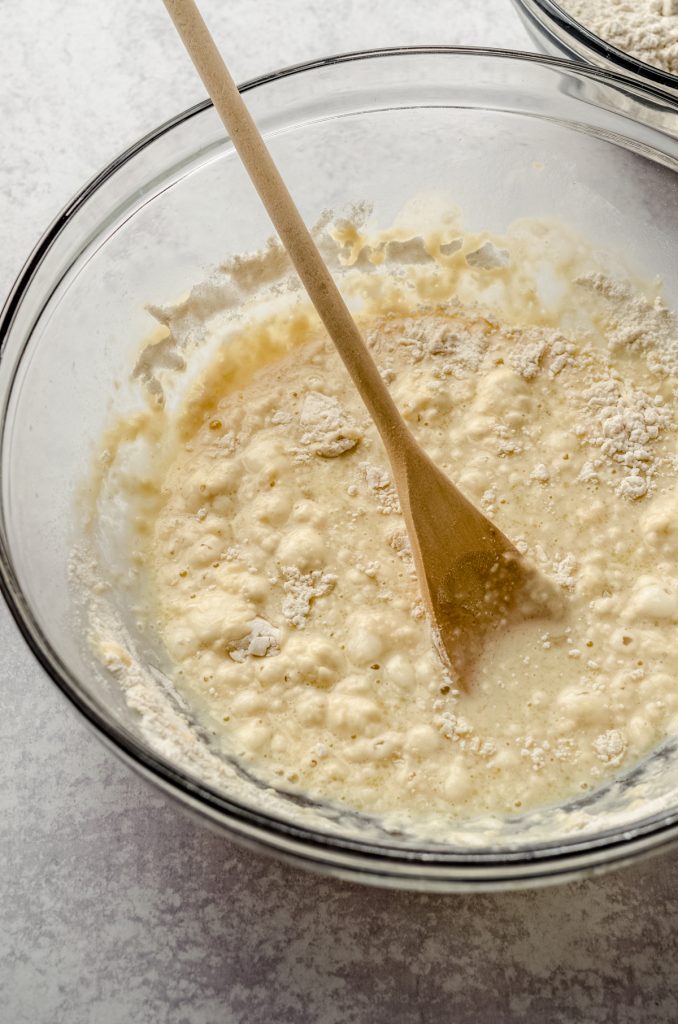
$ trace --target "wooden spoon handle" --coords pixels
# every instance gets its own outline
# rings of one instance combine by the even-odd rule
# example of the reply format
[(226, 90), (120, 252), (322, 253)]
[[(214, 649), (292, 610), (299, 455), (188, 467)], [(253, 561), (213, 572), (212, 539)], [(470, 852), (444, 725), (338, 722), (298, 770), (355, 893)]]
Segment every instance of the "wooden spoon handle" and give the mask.
[(411, 440), (411, 436), (316, 245), (301, 216), (223, 60), (194, 0), (162, 0), (178, 32), (287, 251), (306, 290), (321, 318), (380, 432), (390, 456), (398, 456)]

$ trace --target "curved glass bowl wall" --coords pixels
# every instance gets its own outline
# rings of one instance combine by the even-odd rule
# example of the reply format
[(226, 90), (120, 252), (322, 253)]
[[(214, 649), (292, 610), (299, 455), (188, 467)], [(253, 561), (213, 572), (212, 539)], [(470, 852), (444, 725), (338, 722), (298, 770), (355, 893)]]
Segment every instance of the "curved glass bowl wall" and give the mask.
[[(75, 495), (90, 466), (95, 445), (112, 414), (125, 403), (125, 387), (139, 342), (152, 324), (144, 304), (170, 302), (232, 253), (261, 249), (272, 230), (211, 105), (203, 104), (186, 112), (139, 142), (85, 187), (48, 230), (24, 268), (2, 313), (0, 373), (0, 570), (3, 592), (29, 645), (50, 676), (108, 744), (134, 768), (215, 827), (234, 838), (311, 868), (378, 884), (442, 890), (537, 884), (607, 867), (674, 840), (677, 833), (678, 793), (671, 755), (654, 811), (636, 807), (605, 832), (593, 826), (575, 836), (557, 830), (540, 844), (523, 839), (519, 821), (489, 846), (421, 844), (367, 831), (349, 815), (339, 828), (310, 828), (295, 821), (295, 801), (283, 795), (276, 815), (213, 787), (160, 756), (145, 739), (112, 680), (92, 664), (72, 602), (68, 578)], [(665, 273), (678, 257), (678, 141), (678, 116), (669, 99), (602, 72), (533, 56), (488, 51), (432, 48), (349, 55), (283, 71), (246, 85), (247, 100), (309, 224), (328, 208), (341, 212), (356, 201), (370, 200), (377, 221), (385, 226), (416, 192), (439, 192), (462, 209), (468, 228), (501, 231), (518, 217), (558, 216), (603, 246), (623, 250), (646, 276)], [(678, 280), (667, 280), (668, 300), (678, 307)]]

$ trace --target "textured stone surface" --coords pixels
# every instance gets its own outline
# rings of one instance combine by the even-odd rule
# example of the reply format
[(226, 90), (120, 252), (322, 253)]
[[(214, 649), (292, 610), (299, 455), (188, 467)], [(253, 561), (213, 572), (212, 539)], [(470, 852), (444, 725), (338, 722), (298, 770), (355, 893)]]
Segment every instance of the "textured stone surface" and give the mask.
[[(678, 865), (674, 856), (663, 857), (605, 878), (538, 892), (469, 897), (431, 897), (375, 891), (319, 879), (245, 853), (193, 824), (100, 747), (29, 657), (4, 607), (0, 609), (0, 745), (4, 778), (0, 793), (0, 1022), (8, 1024), (309, 1024), (527, 1021), (572, 1024), (672, 1022), (678, 1019)], [(155, 124), (201, 98), (201, 88), (179, 53), (158, 0), (0, 0), (0, 292), (5, 293), (29, 248), (61, 205), (99, 167)], [(406, 43), (449, 42), (527, 47), (527, 40), (507, 0), (372, 0), (203, 0), (203, 6), (240, 79), (292, 62), (342, 50)]]

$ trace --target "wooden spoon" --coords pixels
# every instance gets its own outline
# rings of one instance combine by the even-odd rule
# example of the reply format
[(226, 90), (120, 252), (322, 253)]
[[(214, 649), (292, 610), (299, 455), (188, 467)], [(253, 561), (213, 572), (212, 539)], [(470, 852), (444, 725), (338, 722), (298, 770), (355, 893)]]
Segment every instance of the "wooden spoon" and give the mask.
[(461, 687), (465, 687), (472, 665), (482, 648), (489, 629), (506, 624), (510, 616), (531, 617), (545, 613), (549, 587), (523, 559), (511, 542), (463, 495), (418, 445), (402, 418), (325, 263), (322, 258), (193, 0), (162, 0), (291, 259), (302, 282), (348, 370), (380, 434), (387, 452), (408, 531), (422, 593), (427, 603), (439, 652)]

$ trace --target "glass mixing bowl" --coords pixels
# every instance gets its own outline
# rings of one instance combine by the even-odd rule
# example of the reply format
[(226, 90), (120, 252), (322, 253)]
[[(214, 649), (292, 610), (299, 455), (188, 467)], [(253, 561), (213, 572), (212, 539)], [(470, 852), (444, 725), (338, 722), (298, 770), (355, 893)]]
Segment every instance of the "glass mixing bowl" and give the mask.
[(659, 68), (646, 63), (623, 51), (596, 35), (553, 0), (514, 0), (515, 5), (528, 32), (538, 49), (550, 54), (587, 62), (600, 68), (620, 72), (649, 87), (660, 89), (678, 99), (678, 77)]
[[(678, 838), (678, 757), (671, 742), (622, 780), (552, 811), (547, 835), (529, 814), (508, 820), (485, 842), (471, 833), (454, 846), (387, 832), (369, 819), (268, 789), (245, 775), (233, 789), (207, 783), (199, 772), (155, 750), (113, 679), (90, 655), (69, 575), (77, 494), (111, 414), (130, 403), (130, 369), (151, 321), (144, 304), (172, 301), (229, 254), (261, 249), (272, 230), (211, 105), (204, 102), (165, 124), (128, 150), (85, 187), (53, 223), (30, 257), (2, 311), (0, 375), (0, 571), (3, 593), (30, 648), (51, 677), (105, 743), (142, 775), (227, 836), (300, 865), (376, 884), (435, 890), (484, 889), (545, 883), (611, 867)], [(343, 210), (354, 201), (371, 200), (378, 220), (386, 226), (415, 192), (442, 192), (462, 208), (468, 228), (501, 231), (518, 216), (557, 215), (604, 247), (620, 250), (648, 277), (675, 269), (678, 248), (678, 115), (668, 99), (613, 74), (552, 59), (506, 52), (436, 47), (348, 54), (281, 71), (244, 85), (248, 102), (308, 222), (314, 222), (325, 209)], [(666, 278), (667, 299), (678, 307), (678, 278)]]

